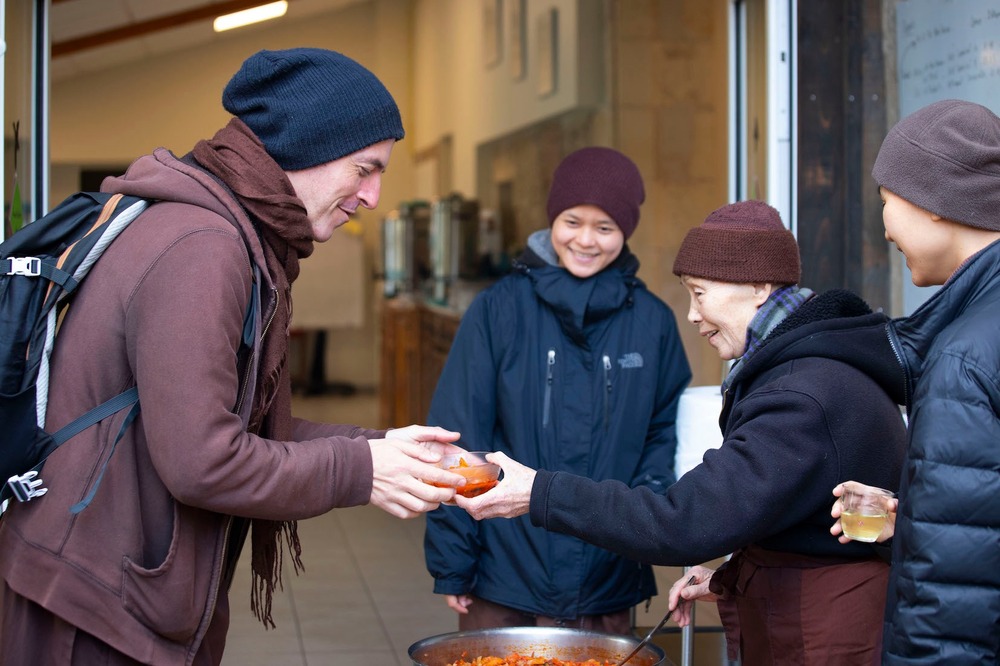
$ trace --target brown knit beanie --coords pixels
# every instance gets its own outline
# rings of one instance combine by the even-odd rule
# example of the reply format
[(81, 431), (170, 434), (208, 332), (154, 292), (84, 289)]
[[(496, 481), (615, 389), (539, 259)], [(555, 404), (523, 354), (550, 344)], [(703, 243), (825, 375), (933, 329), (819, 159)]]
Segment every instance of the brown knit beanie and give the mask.
[(878, 184), (906, 200), (932, 213), (968, 226), (989, 230), (1000, 230), (1000, 118), (984, 106), (962, 100), (944, 100), (925, 106), (899, 121), (889, 132), (883, 142), (875, 162), (872, 174)]
[(639, 209), (645, 198), (642, 178), (636, 164), (622, 153), (607, 147), (588, 147), (576, 151), (567, 156), (555, 170), (547, 204), (547, 212), (550, 225), (560, 213), (575, 206), (587, 204), (599, 207), (611, 217), (622, 231), (626, 240), (632, 235), (639, 221)]
[(683, 241), (673, 266), (673, 273), (678, 276), (685, 275), (732, 283), (758, 283), (797, 284), (801, 276), (799, 248), (793, 235), (782, 223), (778, 211), (763, 201), (749, 200), (727, 205), (712, 212), (701, 225), (690, 230)]

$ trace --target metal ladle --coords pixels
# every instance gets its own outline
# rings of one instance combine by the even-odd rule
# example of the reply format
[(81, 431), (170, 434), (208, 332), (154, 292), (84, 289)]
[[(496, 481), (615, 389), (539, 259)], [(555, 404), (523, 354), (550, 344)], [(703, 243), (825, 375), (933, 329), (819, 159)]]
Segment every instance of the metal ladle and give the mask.
[[(638, 654), (642, 648), (646, 646), (652, 638), (667, 622), (673, 613), (673, 609), (670, 609), (663, 617), (647, 634), (639, 643), (625, 658), (618, 662), (617, 666), (624, 666), (630, 659)], [(687, 581), (685, 587), (692, 585), (696, 582), (696, 576), (691, 576)], [(665, 658), (668, 662), (673, 663), (669, 658)], [(677, 600), (679, 605), (681, 600)]]
[(673, 610), (668, 610), (661, 620), (655, 625), (639, 643), (626, 657), (619, 662), (617, 666), (622, 666), (641, 651), (641, 649), (647, 645), (655, 634), (664, 626), (672, 614)]

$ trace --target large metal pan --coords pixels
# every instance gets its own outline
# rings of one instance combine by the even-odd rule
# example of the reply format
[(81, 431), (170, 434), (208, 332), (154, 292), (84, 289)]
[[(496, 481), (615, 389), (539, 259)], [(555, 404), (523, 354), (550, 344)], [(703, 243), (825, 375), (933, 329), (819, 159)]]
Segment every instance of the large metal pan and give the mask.
[[(422, 639), (410, 646), (409, 653), (413, 666), (447, 666), (465, 655), (469, 659), (479, 656), (495, 656), (504, 657), (511, 653), (526, 655), (533, 654), (573, 661), (583, 661), (589, 659), (617, 661), (625, 657), (640, 642), (637, 638), (576, 629), (540, 627), (513, 627), (453, 632)], [(665, 666), (668, 662), (662, 649), (650, 643), (628, 662), (630, 666)]]

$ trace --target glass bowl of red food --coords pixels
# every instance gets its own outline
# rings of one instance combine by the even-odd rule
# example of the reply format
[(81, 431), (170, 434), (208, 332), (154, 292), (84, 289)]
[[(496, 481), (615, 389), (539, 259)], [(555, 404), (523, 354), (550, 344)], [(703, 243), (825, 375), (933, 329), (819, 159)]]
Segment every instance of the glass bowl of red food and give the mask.
[(499, 465), (486, 461), (485, 456), (491, 452), (481, 451), (471, 451), (462, 453), (445, 455), (436, 466), (461, 475), (466, 479), (465, 485), (457, 488), (456, 493), (465, 497), (474, 497), (483, 493), (492, 488), (497, 484), (501, 470)]

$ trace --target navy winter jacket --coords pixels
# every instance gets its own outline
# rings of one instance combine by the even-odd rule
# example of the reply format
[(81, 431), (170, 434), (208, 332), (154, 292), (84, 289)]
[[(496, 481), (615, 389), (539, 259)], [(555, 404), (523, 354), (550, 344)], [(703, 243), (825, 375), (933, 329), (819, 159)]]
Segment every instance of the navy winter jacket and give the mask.
[(909, 445), (901, 482), (899, 511), (896, 522), (884, 644), (884, 664), (1000, 664), (1000, 408), (1000, 245), (998, 241), (968, 260), (931, 299), (909, 317), (892, 322), (891, 332), (911, 380)]
[[(462, 320), (432, 402), (428, 423), (462, 432), (461, 445), (470, 450), (500, 451), (531, 467), (566, 471), (600, 480), (611, 479), (661, 495), (674, 480), (677, 399), (692, 377), (672, 311), (637, 279), (638, 260), (626, 248), (612, 265), (588, 279), (579, 279), (556, 265), (546, 229), (533, 235), (514, 272), (477, 296)], [(441, 594), (470, 594), (523, 611), (564, 619), (621, 611), (657, 593), (651, 568), (571, 537), (533, 527), (527, 517), (477, 522), (460, 509), (445, 506), (428, 515), (425, 543), (427, 566), (435, 580), (434, 591)]]

